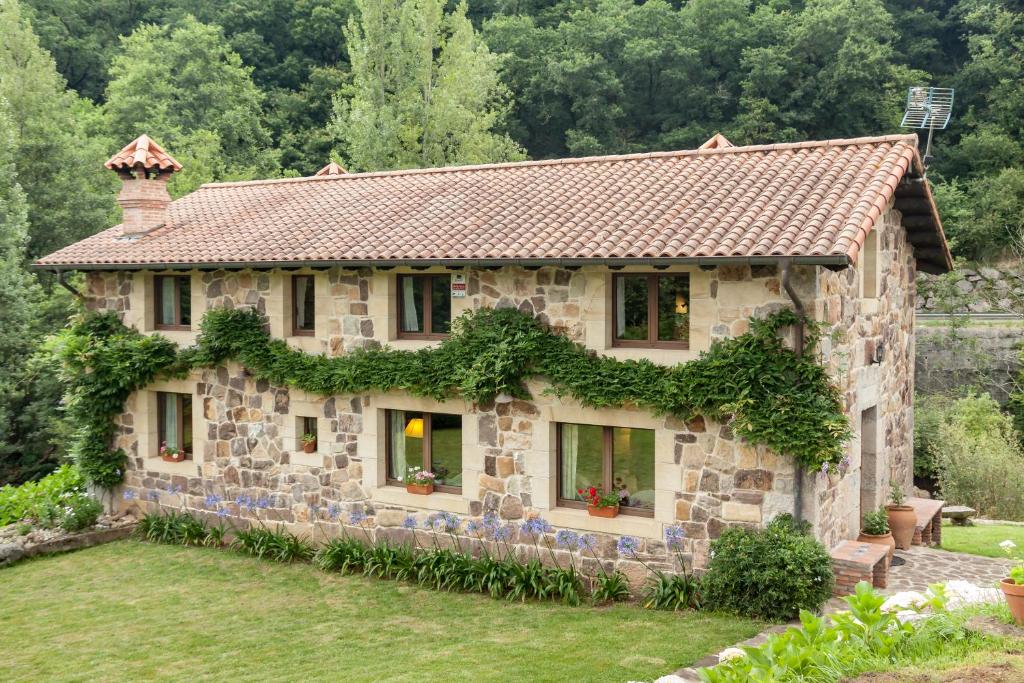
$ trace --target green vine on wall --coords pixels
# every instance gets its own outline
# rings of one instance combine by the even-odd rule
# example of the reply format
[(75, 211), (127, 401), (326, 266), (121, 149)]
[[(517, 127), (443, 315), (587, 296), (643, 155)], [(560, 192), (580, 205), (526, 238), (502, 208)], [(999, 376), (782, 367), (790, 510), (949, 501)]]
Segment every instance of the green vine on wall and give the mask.
[(338, 357), (307, 354), (269, 336), (264, 317), (252, 310), (213, 309), (204, 316), (197, 346), (180, 350), (166, 338), (142, 334), (121, 324), (114, 313), (90, 314), (75, 323), (58, 338), (57, 346), (68, 385), (67, 409), (79, 428), (72, 452), (87, 479), (109, 488), (121, 481), (126, 454), (108, 449), (115, 432), (114, 420), (130, 394), (158, 378), (184, 375), (190, 368), (218, 366), (228, 361), (239, 361), (255, 378), (325, 396), (396, 390), (441, 400), (458, 396), (486, 406), (501, 393), (524, 399), (531, 397), (524, 381), (543, 377), (551, 386), (545, 391), (594, 408), (631, 406), (688, 420), (698, 415), (729, 424), (737, 436), (795, 458), (801, 465), (814, 469), (840, 463), (850, 430), (835, 386), (813, 356), (817, 335), (812, 332), (802, 356), (785, 347), (778, 332), (798, 322), (795, 312), (786, 309), (752, 322), (749, 333), (715, 343), (696, 360), (670, 367), (643, 360), (619, 360), (592, 352), (515, 309), (484, 309), (467, 312), (453, 322), (452, 335), (435, 347), (413, 351), (378, 348), (359, 349)]

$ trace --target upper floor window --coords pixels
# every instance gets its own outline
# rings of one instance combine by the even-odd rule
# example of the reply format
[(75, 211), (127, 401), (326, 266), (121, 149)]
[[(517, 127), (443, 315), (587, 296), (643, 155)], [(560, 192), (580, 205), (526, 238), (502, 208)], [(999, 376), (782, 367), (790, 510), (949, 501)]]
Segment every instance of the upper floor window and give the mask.
[(418, 467), (435, 474), (435, 490), (460, 493), (462, 484), (462, 418), (458, 415), (395, 410), (388, 410), (387, 415), (387, 478), (389, 483), (397, 484), (403, 480), (409, 467)]
[(614, 274), (613, 279), (613, 345), (627, 347), (657, 347), (686, 349), (689, 345), (689, 279), (687, 274)]
[(154, 276), (155, 305), (155, 329), (186, 330), (191, 329), (191, 278), (187, 276)]
[(398, 275), (398, 337), (438, 339), (449, 335), (451, 324), (451, 277), (446, 274), (429, 275)]
[(558, 504), (570, 507), (586, 507), (578, 491), (595, 487), (607, 492), (618, 491), (621, 497), (620, 510), (623, 514), (653, 516), (655, 492), (654, 475), (654, 430), (581, 424), (559, 423), (558, 431)]
[(315, 336), (315, 280), (313, 275), (292, 275), (291, 318), (292, 335), (297, 336)]
[(193, 450), (192, 407), (192, 398), (190, 394), (164, 392), (157, 392), (158, 424), (158, 439), (160, 451), (169, 450), (184, 453), (186, 458), (191, 458)]

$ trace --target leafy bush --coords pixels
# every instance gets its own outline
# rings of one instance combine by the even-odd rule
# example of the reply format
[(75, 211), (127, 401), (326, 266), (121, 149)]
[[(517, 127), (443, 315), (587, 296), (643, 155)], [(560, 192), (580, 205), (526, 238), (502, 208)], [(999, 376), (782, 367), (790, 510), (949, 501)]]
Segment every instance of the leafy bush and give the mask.
[(888, 521), (888, 514), (884, 505), (877, 510), (870, 512), (864, 514), (862, 528), (863, 533), (873, 535), (884, 535), (890, 533), (890, 529)]
[(594, 579), (591, 595), (591, 599), (596, 603), (621, 601), (627, 599), (630, 594), (629, 585), (625, 575), (618, 571), (608, 573), (602, 570)]
[(64, 499), (59, 521), (59, 526), (68, 532), (75, 532), (93, 527), (103, 511), (103, 507), (101, 503), (89, 495), (82, 493), (76, 493)]
[(939, 429), (942, 424), (947, 421), (955, 402), (953, 398), (943, 395), (925, 395), (919, 394), (915, 396), (914, 409), (914, 476), (935, 480), (939, 474), (934, 455), (937, 446), (940, 442)]
[(281, 528), (272, 529), (259, 525), (248, 529), (237, 530), (232, 546), (241, 552), (260, 558), (270, 559), (281, 563), (303, 562), (311, 560), (315, 554), (315, 550), (312, 544), (306, 539)]
[[(153, 512), (143, 515), (138, 524), (135, 531), (136, 535), (148, 541), (168, 544), (191, 545), (211, 545), (210, 530), (205, 522), (186, 512), (170, 510), (165, 512)], [(224, 537), (222, 532), (219, 541)]]
[(829, 555), (824, 546), (795, 526), (791, 518), (783, 515), (762, 529), (729, 528), (711, 544), (711, 557), (708, 568), (702, 579), (702, 594), (705, 606), (759, 618), (784, 621), (795, 617), (801, 609), (818, 610), (831, 595), (834, 579)]
[(54, 521), (49, 526), (57, 525), (55, 510), (65, 495), (84, 492), (84, 481), (78, 469), (72, 465), (64, 465), (40, 480), (26, 483), (19, 486), (5, 486), (0, 489), (0, 526), (5, 526), (23, 519), (41, 520), (45, 516)]

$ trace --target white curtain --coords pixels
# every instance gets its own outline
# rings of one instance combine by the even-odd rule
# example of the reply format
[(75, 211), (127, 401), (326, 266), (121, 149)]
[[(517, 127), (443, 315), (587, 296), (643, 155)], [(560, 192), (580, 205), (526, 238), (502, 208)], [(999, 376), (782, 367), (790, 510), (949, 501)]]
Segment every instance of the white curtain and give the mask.
[(296, 309), (295, 319), (297, 328), (302, 329), (306, 329), (312, 321), (306, 321), (306, 307), (305, 305), (307, 293), (307, 289), (312, 285), (312, 281), (308, 278), (302, 277), (300, 278), (295, 278), (293, 282), (296, 289), (294, 298)]
[(403, 306), (403, 329), (410, 332), (421, 331), (416, 305), (415, 279), (411, 277), (402, 278), (403, 288), (402, 296)]
[(165, 433), (164, 438), (168, 447), (180, 449), (181, 445), (177, 443), (179, 428), (178, 402), (176, 397), (172, 395), (166, 395), (163, 402), (164, 408), (163, 422), (165, 429)]
[(572, 424), (562, 424), (561, 429), (561, 487), (560, 496), (564, 499), (573, 499), (577, 498), (576, 485), (576, 480), (579, 443), (579, 426)]
[(404, 479), (407, 470), (406, 455), (405, 427), (406, 421), (404, 411), (391, 411), (390, 435), (391, 451), (391, 477), (395, 479)]
[(624, 337), (625, 331), (625, 278), (615, 277), (616, 289), (615, 295), (616, 313), (616, 338), (620, 339)]
[(160, 322), (163, 324), (175, 324), (175, 280), (171, 277), (165, 277), (160, 280), (161, 288), (161, 318)]

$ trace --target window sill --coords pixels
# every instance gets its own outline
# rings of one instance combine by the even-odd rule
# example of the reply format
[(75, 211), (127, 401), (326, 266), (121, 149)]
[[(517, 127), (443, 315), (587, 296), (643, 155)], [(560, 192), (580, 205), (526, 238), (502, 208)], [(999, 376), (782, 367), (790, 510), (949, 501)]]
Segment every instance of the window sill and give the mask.
[(195, 345), (198, 333), (194, 330), (188, 329), (161, 329), (157, 328), (150, 331), (150, 335), (159, 335), (164, 337), (178, 345), (184, 347)]
[(179, 462), (170, 462), (163, 460), (160, 456), (147, 458), (145, 461), (146, 470), (163, 473), (178, 474), (192, 477), (197, 476), (197, 465), (194, 459), (190, 459)]
[(590, 516), (586, 510), (573, 508), (559, 507), (545, 512), (542, 516), (553, 525), (557, 527), (565, 527), (583, 531), (621, 535), (630, 535), (648, 538), (660, 539), (662, 524), (653, 518), (629, 515), (620, 515), (614, 518), (603, 518)]
[(656, 363), (672, 365), (694, 359), (699, 356), (699, 351), (692, 348), (688, 349), (652, 347), (624, 347), (612, 346), (601, 351), (602, 354), (619, 360), (637, 360), (646, 359)]
[(371, 492), (371, 499), (377, 502), (427, 510), (432, 510), (462, 514), (469, 514), (469, 501), (459, 494), (440, 492), (436, 491), (429, 495), (420, 495), (408, 493), (403, 487), (389, 485), (376, 488)]
[(387, 341), (387, 345), (396, 350), (414, 351), (419, 349), (434, 348), (438, 346), (443, 340), (439, 339), (421, 339), (400, 338)]

